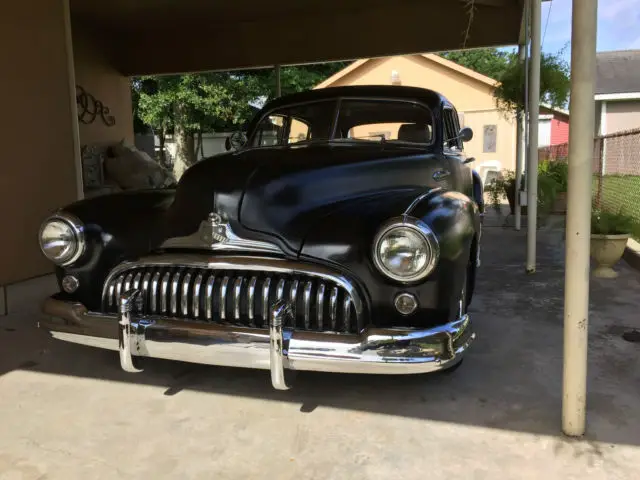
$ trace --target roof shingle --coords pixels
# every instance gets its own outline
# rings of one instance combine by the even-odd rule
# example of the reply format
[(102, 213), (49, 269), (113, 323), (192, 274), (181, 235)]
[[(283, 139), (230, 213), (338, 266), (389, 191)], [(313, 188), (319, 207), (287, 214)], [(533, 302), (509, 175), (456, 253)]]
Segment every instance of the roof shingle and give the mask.
[(607, 94), (630, 93), (640, 92), (640, 50), (626, 50), (622, 51), (617, 51), (601, 52), (597, 53), (596, 66), (596, 94)]

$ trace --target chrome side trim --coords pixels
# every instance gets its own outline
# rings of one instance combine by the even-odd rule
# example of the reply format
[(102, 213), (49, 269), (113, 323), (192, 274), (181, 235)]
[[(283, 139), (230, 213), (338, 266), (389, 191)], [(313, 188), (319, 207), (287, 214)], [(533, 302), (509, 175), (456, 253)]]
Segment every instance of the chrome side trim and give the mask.
[[(359, 322), (362, 316), (364, 307), (361, 297), (353, 284), (349, 279), (338, 272), (323, 265), (277, 258), (272, 258), (248, 256), (212, 256), (200, 254), (164, 254), (160, 255), (144, 257), (136, 261), (124, 262), (115, 267), (108, 276), (103, 287), (103, 305), (107, 304), (108, 286), (121, 274), (126, 273), (129, 269), (151, 267), (171, 267), (180, 269), (193, 268), (200, 268), (208, 270), (242, 270), (254, 272), (281, 273), (292, 275), (304, 275), (316, 278), (339, 285), (348, 294), (352, 301), (355, 314)], [(264, 321), (268, 322), (268, 304), (266, 309), (263, 306), (262, 313)], [(266, 286), (270, 289), (270, 280), (268, 280)], [(166, 290), (161, 297), (166, 299)], [(160, 308), (163, 313), (168, 310)], [(165, 286), (163, 278), (162, 289)]]
[(427, 198), (441, 191), (443, 191), (443, 187), (435, 187), (422, 194), (415, 198), (403, 213), (402, 216), (409, 216), (415, 207), (421, 202)]
[(142, 272), (138, 272), (135, 276), (133, 280), (132, 288), (137, 290), (138, 288), (139, 290), (140, 283), (142, 276)]
[(118, 297), (114, 297), (115, 291), (115, 283), (111, 283), (108, 287), (108, 306), (111, 307), (114, 305), (114, 299)]

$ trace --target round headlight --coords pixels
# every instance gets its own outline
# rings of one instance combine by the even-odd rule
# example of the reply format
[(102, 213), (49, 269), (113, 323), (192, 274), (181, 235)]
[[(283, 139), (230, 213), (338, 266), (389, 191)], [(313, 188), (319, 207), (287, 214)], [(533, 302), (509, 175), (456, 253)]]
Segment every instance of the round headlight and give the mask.
[(40, 246), (42, 251), (47, 258), (58, 265), (67, 265), (76, 261), (84, 251), (84, 237), (82, 224), (76, 218), (63, 214), (48, 218), (42, 225), (40, 231)]
[(386, 276), (394, 280), (402, 282), (413, 282), (423, 279), (432, 272), (438, 259), (439, 253), (438, 243), (434, 234), (424, 223), (417, 219), (409, 217), (393, 219), (386, 223), (377, 235), (374, 244), (373, 256), (376, 267)]

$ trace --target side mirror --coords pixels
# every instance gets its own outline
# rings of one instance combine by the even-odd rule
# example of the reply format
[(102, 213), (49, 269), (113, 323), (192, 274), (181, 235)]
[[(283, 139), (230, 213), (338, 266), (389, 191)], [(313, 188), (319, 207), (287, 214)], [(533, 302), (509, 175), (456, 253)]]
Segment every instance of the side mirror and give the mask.
[(465, 127), (460, 130), (459, 134), (459, 138), (464, 142), (468, 142), (472, 140), (473, 136), (473, 131), (470, 127)]
[(225, 139), (225, 147), (227, 151), (234, 149), (238, 149), (245, 145), (247, 141), (247, 137), (245, 133), (241, 131), (235, 131)]

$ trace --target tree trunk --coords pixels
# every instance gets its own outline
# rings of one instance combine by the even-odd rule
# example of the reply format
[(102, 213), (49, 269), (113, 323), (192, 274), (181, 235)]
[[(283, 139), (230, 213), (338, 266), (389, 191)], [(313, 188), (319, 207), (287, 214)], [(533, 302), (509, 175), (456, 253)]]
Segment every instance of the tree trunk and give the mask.
[(158, 130), (159, 142), (159, 149), (158, 160), (160, 164), (161, 165), (165, 167), (167, 166), (167, 160), (165, 150), (165, 132), (163, 128), (162, 128)]
[(196, 161), (198, 158), (199, 154), (200, 158), (204, 158), (203, 141), (202, 131), (200, 129), (197, 133), (196, 142), (196, 146), (195, 150), (196, 154)]
[(187, 168), (196, 163), (195, 140), (193, 134), (185, 130), (183, 126), (177, 124), (174, 129), (174, 134), (176, 149), (176, 156), (173, 169), (177, 180), (179, 179)]

